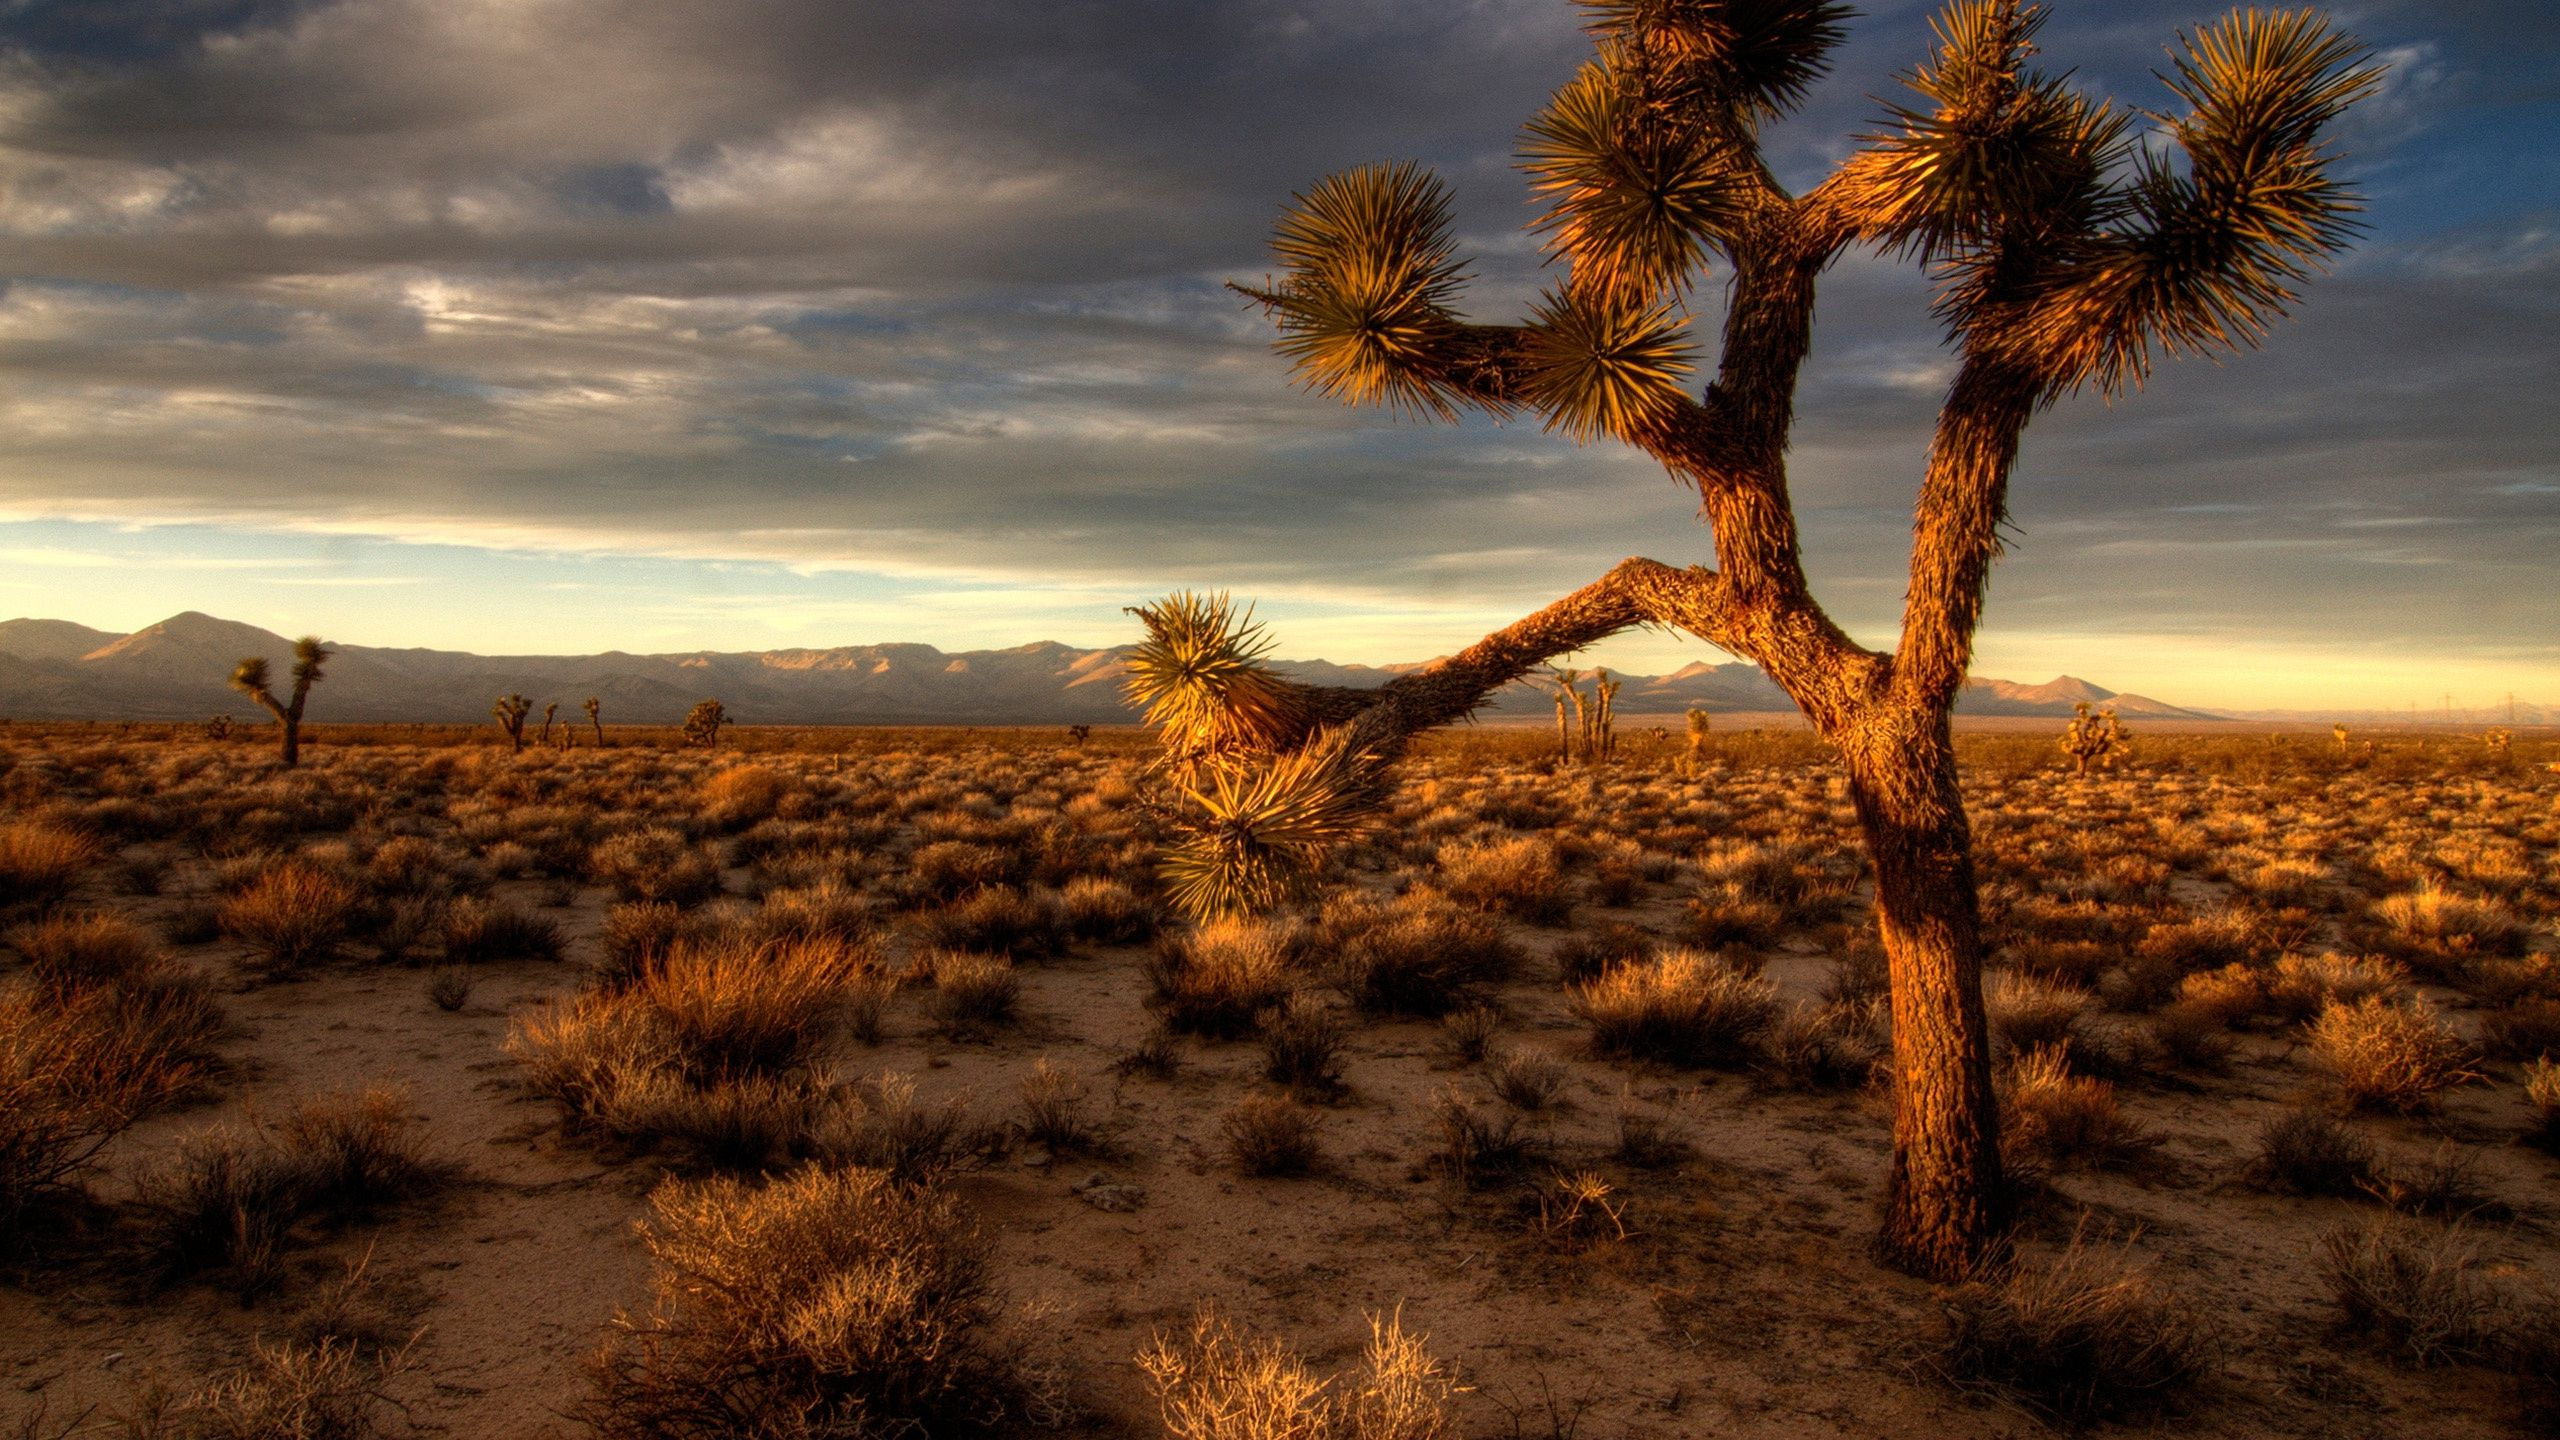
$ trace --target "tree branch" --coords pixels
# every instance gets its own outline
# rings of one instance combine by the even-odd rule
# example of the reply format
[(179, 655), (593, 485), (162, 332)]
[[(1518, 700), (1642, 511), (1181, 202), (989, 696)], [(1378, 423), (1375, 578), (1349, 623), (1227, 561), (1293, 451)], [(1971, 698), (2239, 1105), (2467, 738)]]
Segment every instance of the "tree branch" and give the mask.
[(1915, 513), (1914, 542), (1900, 644), (1894, 659), (1893, 692), (1898, 699), (1937, 708), (1949, 702), (1965, 679), (1993, 562), (2001, 552), (1997, 528), (2006, 517), (2005, 492), (2023, 431), (2033, 414), (2042, 388), (2035, 378), (1969, 347), (1939, 419)]

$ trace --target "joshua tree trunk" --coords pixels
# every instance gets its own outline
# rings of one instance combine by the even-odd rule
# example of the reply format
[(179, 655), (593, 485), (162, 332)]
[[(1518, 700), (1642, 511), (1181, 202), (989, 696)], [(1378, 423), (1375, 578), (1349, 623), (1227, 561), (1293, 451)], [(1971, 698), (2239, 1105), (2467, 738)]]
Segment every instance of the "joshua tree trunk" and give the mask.
[(288, 707), (269, 700), (260, 700), (271, 712), (280, 724), (280, 760), (285, 768), (295, 768), (299, 763), (299, 716)]
[(1995, 1103), (1980, 986), (1981, 933), (1970, 839), (1946, 714), (1907, 712), (1880, 714), (1862, 728), (1871, 738), (1847, 752), (1851, 794), (1875, 873), (1876, 913), (1889, 968), (1896, 1084), (1894, 1164), (1881, 1247), (1908, 1269), (1935, 1275), (1961, 1274), (1980, 1257), (1983, 1237), (1997, 1235), (2005, 1222)]

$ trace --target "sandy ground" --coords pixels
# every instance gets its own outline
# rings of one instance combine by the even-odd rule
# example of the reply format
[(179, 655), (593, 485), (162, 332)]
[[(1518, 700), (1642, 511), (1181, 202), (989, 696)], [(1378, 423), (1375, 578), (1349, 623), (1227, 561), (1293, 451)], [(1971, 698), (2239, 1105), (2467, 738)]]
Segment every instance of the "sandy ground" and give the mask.
[[(959, 1179), (958, 1192), (996, 1241), (1004, 1284), (1039, 1346), (1061, 1362), (1093, 1434), (1155, 1433), (1133, 1351), (1210, 1301), (1328, 1365), (1353, 1359), (1373, 1313), (1397, 1311), (1468, 1384), (1459, 1409), (1468, 1436), (2010, 1437), (2042, 1428), (2018, 1408), (1953, 1391), (1930, 1370), (1944, 1292), (1875, 1266), (1868, 1253), (1888, 1161), (1888, 1114), (1877, 1096), (1788, 1094), (1739, 1077), (1633, 1069), (1591, 1061), (1544, 953), (1572, 930), (1614, 918), (1669, 932), (1677, 896), (1657, 884), (1632, 911), (1580, 906), (1570, 927), (1519, 931), (1534, 958), (1497, 996), (1510, 1021), (1497, 1046), (1547, 1052), (1570, 1070), (1564, 1100), (1540, 1119), (1561, 1168), (1598, 1170), (1617, 1188), (1628, 1236), (1581, 1247), (1540, 1239), (1507, 1199), (1462, 1193), (1432, 1170), (1441, 1094), (1485, 1095), (1481, 1076), (1444, 1058), (1429, 1023), (1362, 1023), (1348, 1048), (1347, 1095), (1324, 1118), (1325, 1172), (1303, 1180), (1241, 1179), (1223, 1157), (1219, 1118), (1257, 1079), (1253, 1044), (1187, 1041), (1175, 1076), (1115, 1078), (1109, 1067), (1151, 1028), (1137, 948), (1089, 948), (1025, 969), (1024, 1024), (988, 1044), (931, 1039), (912, 995), (894, 1002), (883, 1044), (844, 1050), (846, 1073), (910, 1073), (927, 1101), (957, 1096), (982, 1120), (1014, 1115), (1021, 1079), (1040, 1058), (1088, 1078), (1112, 1153), (1068, 1158), (1022, 1149)], [(419, 969), (350, 963), (285, 982), (229, 986), (228, 1074), (216, 1101), (152, 1120), (117, 1143), (96, 1189), (112, 1201), (192, 1134), (320, 1092), (383, 1084), (399, 1088), (458, 1177), (442, 1194), (302, 1251), (300, 1280), (251, 1309), (204, 1287), (146, 1291), (109, 1264), (73, 1265), (0, 1290), (0, 1420), (106, 1418), (154, 1381), (185, 1390), (289, 1323), (295, 1304), (362, 1259), (375, 1294), (420, 1336), (393, 1393), (417, 1435), (569, 1436), (586, 1359), (617, 1308), (642, 1301), (646, 1265), (631, 1228), (664, 1168), (563, 1137), (554, 1106), (525, 1094), (502, 1047), (512, 1017), (574, 986), (608, 901), (597, 888), (545, 909), (543, 887), (510, 882), (496, 893), (561, 920), (571, 938), (565, 962), (485, 964), (459, 1013), (430, 1005)], [(2402, 1371), (2341, 1340), (2316, 1257), (2320, 1235), (2374, 1206), (2264, 1195), (2239, 1183), (2257, 1125), (2308, 1091), (2294, 1044), (2255, 1036), (2212, 1084), (2127, 1091), (2128, 1108), (2167, 1136), (2162, 1163), (2140, 1176), (2066, 1172), (2040, 1233), (2127, 1235), (2222, 1337), (2223, 1371), (2168, 1433), (2205, 1436), (2448, 1437), (2511, 1433), (2513, 1400), (2500, 1378), (2470, 1369)], [(2550, 1199), (2560, 1162), (2505, 1142), (2526, 1124), (2515, 1085), (2466, 1088), (2436, 1120), (2374, 1122), (2390, 1154), (2416, 1159), (2449, 1142), (2473, 1155), (2476, 1182), (2520, 1210), (2518, 1222), (2478, 1227), (2482, 1245), (2523, 1274), (2553, 1276)], [(1628, 1104), (1674, 1115), (1696, 1153), (1669, 1172), (1631, 1171), (1603, 1159)], [(1811, 994), (1827, 958), (1797, 939), (1768, 962), (1791, 994)], [(1095, 1175), (1145, 1192), (1138, 1209), (1108, 1212), (1084, 1198)], [(232, 976), (237, 951), (217, 941), (180, 954)], [(118, 901), (148, 918), (171, 900)]]

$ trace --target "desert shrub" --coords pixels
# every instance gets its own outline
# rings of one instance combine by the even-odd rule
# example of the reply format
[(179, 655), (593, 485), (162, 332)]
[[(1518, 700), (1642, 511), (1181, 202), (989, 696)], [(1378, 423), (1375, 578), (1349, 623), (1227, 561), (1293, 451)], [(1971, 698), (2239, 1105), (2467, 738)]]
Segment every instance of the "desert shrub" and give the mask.
[(767, 940), (829, 940), (847, 943), (867, 941), (875, 935), (878, 922), (870, 902), (857, 891), (831, 878), (796, 888), (778, 888), (767, 892), (747, 922), (753, 933)]
[(1845, 1003), (1799, 1004), (1766, 1033), (1763, 1043), (1766, 1072), (1775, 1083), (1798, 1090), (1827, 1090), (1856, 1087), (1867, 1083), (1884, 1057), (1886, 1045), (1880, 1022), (1881, 1007), (1877, 1002)]
[(1477, 1004), (1459, 1008), (1442, 1017), (1440, 1043), (1442, 1051), (1459, 1064), (1474, 1064), (1486, 1058), (1492, 1038), (1502, 1029), (1503, 1019), (1501, 1011), (1491, 1005)]
[(1517, 965), (1518, 953), (1495, 919), (1465, 910), (1436, 892), (1417, 889), (1383, 906), (1327, 908), (1326, 937), (1333, 947), (1328, 977), (1364, 1013), (1436, 1017), (1455, 1007), (1474, 987), (1503, 978)]
[(445, 966), (437, 969), (429, 975), (426, 987), (427, 996), (438, 1009), (448, 1012), (458, 1012), (467, 1004), (473, 989), (473, 980), (469, 969), (458, 966)]
[(2089, 993), (2021, 972), (1994, 973), (1984, 996), (1990, 1035), (1998, 1052), (2015, 1053), (2044, 1048), (2068, 1050), (2076, 1040), (2082, 1020), (2094, 1000)]
[(26, 1223), (35, 1206), (71, 1193), (103, 1147), (139, 1120), (196, 1090), (212, 1060), (211, 1042), (223, 1027), (220, 1013), (203, 981), (189, 974), (159, 967), (116, 983), (48, 993), (27, 985), (0, 986), (0, 1254), (27, 1238)]
[(468, 964), (507, 960), (557, 960), (561, 954), (562, 938), (559, 924), (552, 919), (529, 914), (506, 902), (464, 896), (447, 904), (439, 925), (442, 956), (450, 964)]
[(1006, 886), (984, 887), (917, 918), (916, 933), (919, 944), (950, 950), (962, 950), (1020, 958), (1041, 958), (1059, 953), (1067, 938), (1063, 914), (1054, 896), (1046, 892), (1025, 892)]
[(1022, 865), (1018, 856), (992, 846), (963, 840), (939, 840), (918, 847), (909, 858), (901, 890), (911, 904), (945, 903), (980, 888), (1015, 883), (1022, 878)]
[(618, 898), (625, 901), (657, 901), (690, 907), (718, 893), (721, 887), (718, 860), (709, 850), (693, 844), (674, 828), (654, 826), (615, 835), (595, 845), (589, 853), (589, 873), (596, 882), (613, 888)]
[(2476, 1178), (2477, 1152), (2461, 1153), (2448, 1139), (2423, 1161), (2379, 1167), (2359, 1187), (2394, 1211), (2408, 1215), (2451, 1220), (2487, 1219), (2502, 1220), (2514, 1218), (2514, 1210), (2482, 1187)]
[(1443, 1136), (1437, 1163), (1446, 1174), (1469, 1190), (1483, 1189), (1512, 1180), (1546, 1158), (1549, 1148), (1544, 1139), (1525, 1125), (1520, 1112), (1504, 1107), (1478, 1108), (1451, 1091), (1443, 1094), (1434, 1108)]
[(2322, 1242), (2329, 1282), (2348, 1330), (2364, 1335), (2393, 1357), (2418, 1366), (2493, 1356), (2504, 1325), (2502, 1298), (2481, 1270), (2476, 1249), (2458, 1227), (2443, 1228), (2390, 1218), (2331, 1231)]
[(760, 1186), (719, 1178), (667, 1184), (655, 1195), (641, 1234), (653, 1266), (653, 1305), (646, 1316), (621, 1315), (591, 1371), (595, 1390), (578, 1418), (614, 1440), (698, 1440), (747, 1435), (1000, 1435), (1046, 1414), (1019, 1354), (1000, 1337), (986, 1245), (947, 1196), (898, 1185), (877, 1169), (818, 1167)]
[(1775, 985), (1764, 977), (1748, 974), (1720, 958), (1677, 949), (1648, 961), (1620, 966), (1572, 990), (1572, 1010), (1589, 1025), (1592, 1049), (1602, 1056), (1688, 1067), (1739, 1068), (1756, 1057), (1758, 1041), (1776, 1020), (1779, 1007)]
[(2247, 1171), (2250, 1181), (2261, 1188), (2307, 1196), (2344, 1196), (2357, 1194), (2376, 1172), (2377, 1154), (2371, 1141), (2350, 1125), (2316, 1110), (2297, 1108), (2273, 1118), (2261, 1126), (2255, 1138), (2256, 1153)]
[(403, 835), (387, 840), (366, 859), (362, 876), (366, 888), (384, 898), (439, 898), (479, 888), (485, 881), (464, 857), (425, 837)]
[(620, 989), (593, 989), (549, 1004), (515, 1022), (506, 1046), (524, 1067), (529, 1088), (559, 1100), (574, 1119), (629, 1138), (643, 1138), (647, 1116), (666, 1114), (667, 1086), (699, 1091), (755, 1076), (784, 1077), (811, 1071), (830, 1055), (849, 991), (861, 978), (870, 955), (859, 948), (823, 942), (761, 944), (730, 934), (683, 940)]
[(212, 941), (220, 935), (220, 905), (206, 897), (192, 897), (175, 902), (162, 912), (160, 927), (163, 938), (175, 945), (196, 945)]
[(246, 946), (259, 967), (271, 974), (286, 975), (330, 957), (352, 933), (356, 896), (346, 883), (322, 869), (290, 861), (267, 868), (255, 881), (221, 907), (220, 922), (222, 933)]
[(2263, 925), (2252, 912), (2234, 908), (2216, 908), (2184, 920), (2153, 924), (2134, 948), (2135, 959), (2162, 965), (2181, 978), (2199, 971), (2254, 960), (2266, 942)]
[(1120, 945), (1142, 942), (1155, 934), (1161, 921), (1155, 907), (1122, 881), (1093, 876), (1081, 876), (1068, 880), (1060, 896), (1063, 931), (1076, 942)]
[(783, 776), (764, 766), (737, 766), (722, 770), (702, 782), (698, 794), (699, 813), (715, 828), (724, 832), (736, 832), (771, 817), (791, 787)]
[(1371, 1339), (1357, 1370), (1321, 1379), (1279, 1341), (1240, 1336), (1229, 1322), (1204, 1311), (1187, 1337), (1158, 1336), (1137, 1360), (1157, 1398), (1164, 1430), (1170, 1440), (1444, 1440), (1456, 1431), (1446, 1412), (1456, 1387), (1418, 1337), (1407, 1336), (1396, 1318), (1371, 1317)]
[(1570, 914), (1571, 906), (1554, 846), (1540, 837), (1521, 836), (1477, 843), (1465, 843), (1444, 847), (1437, 858), (1441, 887), (1454, 898), (1477, 909), (1540, 924), (1558, 924)]
[(987, 1133), (971, 1125), (965, 1105), (957, 1100), (931, 1105), (917, 1101), (913, 1077), (892, 1072), (838, 1096), (841, 1102), (830, 1116), (828, 1127), (816, 1138), (815, 1153), (832, 1164), (882, 1171), (900, 1186), (932, 1185), (987, 1149)]
[(1486, 1082), (1496, 1098), (1518, 1110), (1532, 1112), (1548, 1109), (1561, 1098), (1567, 1079), (1565, 1067), (1551, 1057), (1534, 1052), (1513, 1050), (1492, 1057), (1485, 1076)]
[(1595, 979), (1617, 964), (1645, 958), (1655, 948), (1654, 938), (1635, 926), (1620, 922), (1606, 922), (1595, 928), (1571, 934), (1556, 946), (1553, 955), (1562, 982), (1571, 985)]
[(1642, 1170), (1665, 1170), (1686, 1160), (1694, 1150), (1682, 1128), (1670, 1113), (1622, 1102), (1617, 1119), (1617, 1135), (1609, 1155), (1618, 1162)]
[(2212, 1368), (2212, 1339), (2201, 1318), (2132, 1258), (2129, 1247), (2102, 1246), (2076, 1235), (2070, 1246), (2049, 1260), (2021, 1262), (1995, 1280), (1965, 1285), (1946, 1306), (1948, 1328), (1939, 1363), (1957, 1384), (1994, 1389), (2064, 1424), (2147, 1418), (2171, 1409)]
[(429, 1157), (399, 1094), (379, 1089), (307, 1100), (274, 1125), (218, 1126), (183, 1143), (170, 1163), (140, 1181), (145, 1246), (158, 1276), (170, 1281), (218, 1271), (244, 1299), (269, 1290), (281, 1277), (287, 1250), (296, 1227), (306, 1221), (343, 1224), (434, 1189), (448, 1169)]
[(249, 1361), (191, 1394), (174, 1400), (147, 1394), (141, 1411), (126, 1421), (123, 1432), (134, 1440), (371, 1440), (405, 1432), (392, 1424), (390, 1412), (396, 1407), (384, 1387), (406, 1364), (405, 1351), (380, 1351), (368, 1358), (359, 1340), (325, 1334), (312, 1342), (294, 1339), (257, 1343)]
[(2071, 1073), (2063, 1050), (2048, 1046), (2016, 1056), (2001, 1074), (2002, 1149), (2006, 1161), (2018, 1165), (2081, 1163), (2101, 1168), (2127, 1168), (2155, 1153), (2163, 1138), (2124, 1115), (2110, 1081)]
[(1314, 1111), (1285, 1097), (1253, 1095), (1245, 1097), (1227, 1111), (1220, 1124), (1231, 1158), (1241, 1173), (1252, 1177), (1286, 1177), (1310, 1174), (1319, 1160), (1318, 1121)]
[(2508, 956), (2522, 954), (2531, 928), (2502, 900), (2466, 896), (2428, 884), (2417, 890), (2389, 896), (2375, 903), (2371, 912), (2387, 934), (2404, 952), (2445, 957)]
[(2534, 1126), (2527, 1134), (2527, 1141), (2546, 1151), (2560, 1154), (2560, 1064), (2547, 1056), (2536, 1061), (2527, 1069), (2524, 1084), (2527, 1099), (2535, 1114)]
[(609, 984), (627, 983), (662, 958), (681, 939), (702, 934), (702, 928), (677, 906), (661, 900), (617, 904), (608, 910), (599, 937), (601, 977)]
[(98, 842), (84, 834), (27, 819), (0, 824), (0, 911), (23, 907), (42, 910), (65, 900), (104, 852)]
[(2375, 996), (2393, 997), (2407, 989), (2407, 973), (2393, 961), (2380, 956), (2353, 956), (2327, 952), (2317, 956), (2285, 955), (2265, 975), (2266, 1009), (2279, 1023), (2290, 1024), (2311, 1020), (2331, 1003), (2355, 1004)]
[(2444, 1090), (2480, 1078), (2470, 1067), (2473, 1053), (2422, 996), (2405, 1001), (2373, 994), (2355, 1003), (2331, 1001), (2308, 1028), (2311, 1057), (2331, 1073), (2343, 1102), (2354, 1108), (2377, 1108), (2405, 1114), (2433, 1111)]
[(2481, 1020), (2481, 1047), (2489, 1057), (2523, 1064), (2560, 1051), (2560, 1000), (2532, 996), (2519, 998), (2486, 1013)]
[(102, 984), (118, 984), (163, 967), (167, 958), (159, 945), (145, 932), (120, 916), (101, 914), (52, 917), (16, 927), (6, 937), (27, 961), (29, 977), (42, 989), (55, 993)]
[(1090, 1088), (1085, 1079), (1057, 1067), (1044, 1057), (1038, 1060), (1021, 1085), (1024, 1137), (1056, 1154), (1081, 1155), (1105, 1153), (1109, 1147), (1089, 1110)]
[(980, 1038), (1013, 1021), (1017, 1013), (1021, 984), (1012, 961), (1002, 956), (963, 951), (929, 951), (922, 961), (932, 977), (934, 988), (932, 1008), (936, 1032), (948, 1038)]
[(1231, 1037), (1252, 1031), (1260, 1015), (1278, 1005), (1296, 985), (1291, 956), (1297, 933), (1290, 922), (1226, 919), (1174, 936), (1160, 938), (1145, 967), (1155, 1002), (1167, 1026), (1178, 1033)]
[(1788, 917), (1785, 907), (1732, 881), (1708, 884), (1683, 904), (1680, 934), (1693, 945), (1713, 949), (1735, 946), (1759, 948), (1775, 944), (1786, 928)]
[(1347, 1028), (1327, 1004), (1305, 992), (1297, 992), (1259, 1020), (1263, 1057), (1263, 1075), (1269, 1080), (1306, 1095), (1332, 1095), (1341, 1088), (1341, 1049), (1347, 1037)]

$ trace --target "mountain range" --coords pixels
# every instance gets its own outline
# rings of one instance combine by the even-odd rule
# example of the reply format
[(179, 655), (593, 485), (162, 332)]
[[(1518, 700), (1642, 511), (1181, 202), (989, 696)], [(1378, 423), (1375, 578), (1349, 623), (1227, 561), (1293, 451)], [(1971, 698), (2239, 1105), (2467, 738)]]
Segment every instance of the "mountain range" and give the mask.
[[(1090, 649), (1040, 642), (1001, 650), (945, 652), (928, 645), (899, 643), (752, 652), (504, 656), (340, 643), (309, 705), (313, 721), (477, 723), (499, 695), (515, 691), (576, 716), (585, 697), (598, 697), (606, 723), (674, 724), (700, 699), (718, 697), (741, 724), (1126, 723), (1137, 718), (1120, 694), (1128, 647)], [(255, 626), (189, 611), (124, 636), (56, 619), (0, 621), (0, 717), (30, 720), (190, 720), (221, 713), (252, 719), (262, 714), (226, 683), (242, 657), (265, 656), (280, 679), (289, 669), (292, 641)], [(1616, 707), (1622, 715), (1789, 711), (1794, 707), (1755, 665), (1695, 663), (1665, 676), (1623, 676)], [(2128, 718), (2209, 719), (2218, 717), (2064, 677), (2036, 686), (1983, 678), (1970, 682), (1957, 710), (1969, 715), (2068, 716), (2076, 702), (2111, 704)], [(1319, 661), (1274, 662), (1283, 674), (1311, 683), (1368, 687), (1419, 665), (1340, 665)], [(1553, 712), (1550, 694), (1523, 682), (1500, 691), (1484, 709), (1488, 715), (1536, 716)]]

